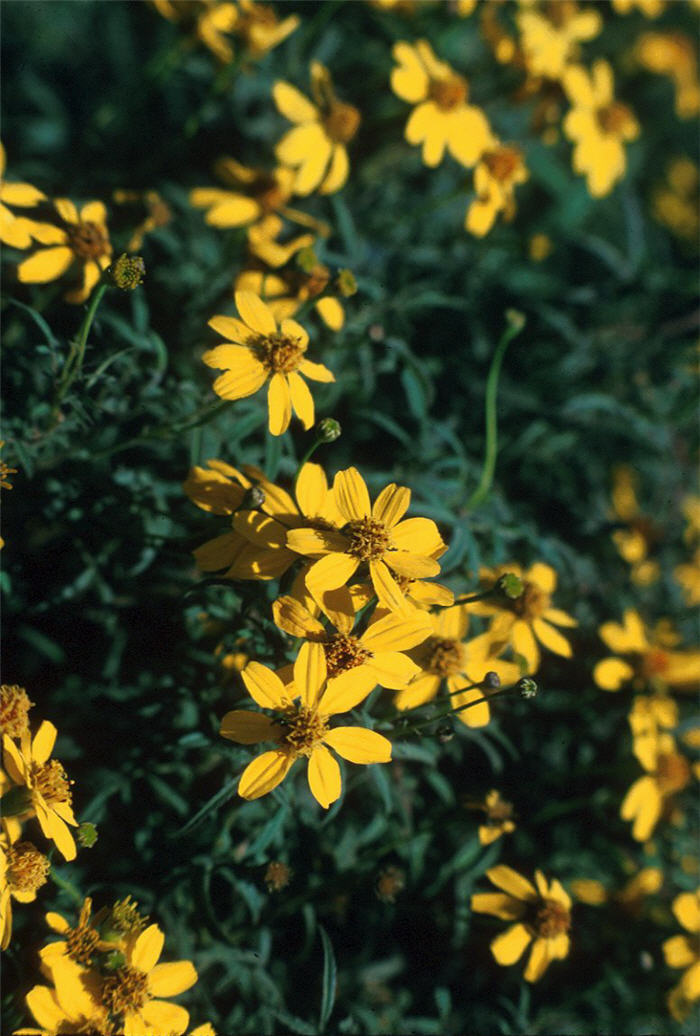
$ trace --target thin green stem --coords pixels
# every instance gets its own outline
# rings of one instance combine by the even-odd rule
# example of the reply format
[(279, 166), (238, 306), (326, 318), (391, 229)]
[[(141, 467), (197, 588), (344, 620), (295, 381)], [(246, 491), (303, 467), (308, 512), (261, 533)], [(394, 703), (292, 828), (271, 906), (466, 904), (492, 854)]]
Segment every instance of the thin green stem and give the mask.
[(57, 874), (53, 866), (52, 865), (49, 875), (52, 881), (61, 889), (69, 894), (76, 904), (82, 905), (84, 898), (75, 886), (70, 882)]
[(62, 401), (71, 385), (80, 372), (82, 367), (89, 333), (97, 311), (108, 285), (104, 280), (96, 287), (76, 338), (71, 345), (71, 350), (64, 371), (57, 388), (54, 404), (54, 411), (58, 410)]
[[(431, 717), (416, 724), (412, 724), (407, 733), (411, 734), (416, 733), (428, 726), (480, 704), (489, 703), (498, 698), (506, 696), (513, 696), (513, 688), (507, 688), (492, 693), (461, 705), (454, 708), (450, 707)], [(480, 686), (475, 684), (452, 693), (449, 697)]]
[(478, 486), (469, 499), (467, 506), (472, 509), (480, 505), (488, 495), (493, 481), (498, 450), (497, 431), (497, 394), (500, 371), (507, 347), (522, 329), (526, 321), (523, 315), (514, 311), (508, 311), (507, 315), (509, 323), (496, 348), (487, 379), (485, 405), (485, 452), (481, 476)]

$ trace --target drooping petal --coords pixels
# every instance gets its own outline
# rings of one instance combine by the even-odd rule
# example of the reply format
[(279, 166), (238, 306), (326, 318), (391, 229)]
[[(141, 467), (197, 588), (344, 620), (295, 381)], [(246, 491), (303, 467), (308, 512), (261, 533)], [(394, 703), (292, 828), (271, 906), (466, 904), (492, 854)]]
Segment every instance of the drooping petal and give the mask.
[(327, 479), (325, 473), (319, 464), (308, 462), (302, 466), (296, 485), (296, 497), (302, 514), (307, 517), (314, 517), (322, 513), (326, 505), (329, 492)]
[(548, 940), (543, 938), (536, 938), (533, 943), (532, 949), (530, 955), (524, 974), (525, 981), (534, 982), (539, 980), (543, 976), (550, 962), (550, 958)]
[(283, 730), (268, 716), (248, 710), (233, 710), (225, 714), (221, 722), (220, 735), (239, 744), (255, 744), (265, 741), (278, 741)]
[(312, 140), (304, 159), (298, 168), (294, 184), (294, 192), (303, 196), (307, 195), (320, 186), (326, 174), (333, 151), (333, 145), (321, 127), (317, 123), (307, 127), (303, 127), (303, 131), (309, 129)]
[[(487, 701), (479, 701), (485, 697), (482, 688), (471, 688), (451, 697), (452, 706), (456, 709), (468, 705), (468, 707), (456, 712), (456, 717), (467, 726), (471, 728), (477, 728), (487, 725), (490, 721), (490, 707)], [(448, 689), (452, 692), (454, 686), (461, 682), (453, 678), (448, 678)], [(473, 705), (470, 703), (478, 701), (480, 703)]]
[(345, 520), (349, 522), (370, 516), (371, 508), (368, 490), (364, 480), (356, 468), (351, 467), (336, 474), (333, 487), (336, 503), (340, 512)]
[(394, 699), (396, 707), (401, 710), (413, 708), (432, 700), (437, 694), (441, 681), (441, 676), (427, 674), (416, 678), (404, 689), (399, 692)]
[(295, 760), (292, 755), (284, 751), (279, 750), (264, 753), (255, 759), (247, 766), (242, 775), (239, 783), (238, 792), (240, 796), (248, 800), (258, 799), (271, 791), (282, 782)]
[(537, 893), (531, 882), (506, 865), (498, 865), (486, 871), (486, 875), (493, 884), (515, 898), (527, 902), (534, 902), (537, 898)]
[(287, 696), (283, 685), (278, 676), (266, 666), (256, 661), (250, 661), (242, 671), (241, 676), (248, 692), (256, 703), (264, 708), (278, 709), (283, 707), (284, 700)]
[(535, 673), (539, 666), (540, 656), (540, 652), (530, 627), (525, 621), (518, 619), (513, 623), (511, 633), (512, 643), (514, 650), (525, 658), (528, 673)]
[(129, 960), (131, 966), (147, 973), (153, 969), (161, 955), (164, 944), (164, 934), (157, 924), (151, 924), (138, 937), (132, 951)]
[(345, 184), (348, 178), (349, 172), (349, 160), (347, 150), (344, 144), (336, 142), (333, 146), (329, 165), (325, 176), (319, 188), (319, 193), (324, 195), (333, 193), (341, 189)]
[(449, 120), (447, 142), (449, 150), (454, 159), (467, 167), (473, 166), (481, 157), (484, 152), (494, 144), (494, 137), (486, 117), (480, 109), (473, 106), (465, 105), (453, 112)]
[(61, 1024), (66, 1021), (65, 1013), (59, 1005), (54, 991), (46, 986), (36, 984), (27, 994), (25, 1000), (27, 1006), (37, 1022), (47, 1033), (59, 1032)]
[(547, 621), (555, 625), (570, 628), (578, 627), (578, 621), (563, 610), (555, 608), (548, 608), (543, 614), (543, 618)]
[(302, 704), (309, 708), (313, 707), (318, 703), (322, 687), (326, 679), (327, 671), (325, 653), (322, 644), (316, 642), (306, 641), (301, 647), (294, 663), (294, 679), (295, 691), (300, 697)]
[(63, 819), (59, 817), (55, 811), (50, 809), (45, 814), (40, 807), (39, 802), (35, 801), (36, 813), (44, 834), (54, 842), (58, 850), (67, 862), (76, 859), (77, 851), (74, 839), (68, 827)]
[(308, 781), (310, 789), (314, 797), (323, 808), (327, 808), (338, 799), (341, 793), (342, 784), (340, 768), (337, 762), (325, 747), (319, 746), (313, 750), (308, 763)]
[(533, 618), (532, 625), (535, 634), (540, 642), (550, 650), (559, 655), (568, 658), (572, 657), (572, 650), (568, 641), (552, 626), (540, 618)]
[(493, 940), (490, 947), (493, 955), (497, 962), (502, 965), (511, 965), (519, 960), (532, 938), (531, 934), (524, 924), (519, 923), (512, 926)]
[(315, 419), (315, 410), (313, 397), (304, 379), (296, 372), (289, 372), (287, 378), (292, 407), (302, 423), (303, 427), (307, 430), (313, 426)]
[(403, 100), (414, 104), (419, 102), (427, 96), (429, 81), (428, 77), (417, 55), (411, 46), (405, 42), (399, 42), (394, 45), (392, 52), (395, 60), (399, 62), (399, 66), (393, 69), (391, 75), (391, 85), (394, 92)]
[(277, 325), (274, 317), (268, 305), (252, 292), (244, 291), (237, 291), (234, 296), (238, 311), (243, 321), (252, 331), (264, 336), (276, 334), (277, 330)]
[(268, 392), (269, 427), (271, 435), (282, 435), (287, 429), (291, 419), (291, 397), (288, 382), (286, 376), (280, 373), (274, 373), (270, 381)]
[(148, 979), (148, 990), (154, 997), (173, 997), (187, 990), (197, 982), (198, 976), (196, 971), (191, 962), (183, 960), (181, 961), (159, 964), (151, 970)]
[(323, 740), (343, 758), (352, 763), (361, 764), (383, 763), (391, 761), (391, 743), (385, 736), (363, 727), (336, 727), (328, 732)]
[(17, 746), (7, 734), (3, 734), (3, 765), (13, 783), (21, 785), (26, 784), (26, 778), (27, 766), (25, 761)]
[(249, 542), (266, 550), (281, 551), (286, 549), (286, 541), (287, 531), (283, 525), (275, 519), (259, 511), (238, 511), (234, 516), (233, 522), (234, 530)]
[(638, 779), (628, 791), (620, 807), (620, 815), (623, 820), (633, 821), (632, 835), (636, 840), (644, 842), (650, 837), (661, 815), (663, 804), (663, 800), (655, 781), (651, 776), (645, 776)]

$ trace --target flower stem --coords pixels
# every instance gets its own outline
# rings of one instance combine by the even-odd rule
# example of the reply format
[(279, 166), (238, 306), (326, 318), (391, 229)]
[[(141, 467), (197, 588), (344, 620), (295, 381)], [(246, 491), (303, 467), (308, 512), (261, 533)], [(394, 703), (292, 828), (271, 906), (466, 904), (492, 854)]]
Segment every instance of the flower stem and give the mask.
[(525, 317), (517, 311), (507, 310), (508, 325), (496, 348), (487, 379), (485, 405), (485, 451), (480, 482), (469, 499), (467, 506), (470, 510), (480, 505), (489, 493), (493, 480), (498, 449), (497, 436), (497, 393), (500, 371), (507, 347), (525, 325)]
[(76, 904), (82, 905), (83, 901), (83, 897), (76, 887), (70, 882), (60, 876), (56, 871), (53, 866), (51, 866), (50, 873), (50, 877), (57, 886), (69, 894)]
[(89, 333), (98, 308), (108, 286), (107, 281), (103, 281), (96, 287), (76, 338), (71, 344), (71, 348), (67, 362), (57, 388), (54, 403), (54, 415), (55, 417), (62, 401), (71, 385), (80, 372), (82, 367)]

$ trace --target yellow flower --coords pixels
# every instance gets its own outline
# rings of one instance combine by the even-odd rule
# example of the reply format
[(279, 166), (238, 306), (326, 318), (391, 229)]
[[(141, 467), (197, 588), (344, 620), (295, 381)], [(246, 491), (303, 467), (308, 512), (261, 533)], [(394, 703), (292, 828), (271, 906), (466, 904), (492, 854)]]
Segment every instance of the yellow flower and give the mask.
[(673, 159), (666, 172), (666, 184), (657, 189), (653, 196), (653, 212), (655, 219), (667, 227), (677, 236), (686, 240), (696, 246), (700, 227), (700, 203), (698, 199), (698, 183), (700, 178), (696, 164), (687, 157)]
[(76, 858), (75, 843), (67, 825), (78, 826), (71, 807), (70, 782), (61, 763), (50, 758), (58, 732), (52, 723), (43, 721), (32, 742), (27, 733), (23, 739), (20, 750), (7, 734), (3, 735), (4, 767), (13, 782), (28, 789), (31, 805), (45, 837), (55, 842), (57, 848), (67, 861)]
[[(86, 897), (81, 908), (78, 923), (75, 927), (71, 927), (62, 915), (52, 912), (47, 913), (45, 918), (49, 927), (64, 938), (51, 942), (39, 951), (42, 963), (51, 969), (59, 959), (69, 959), (86, 968), (91, 966), (97, 953), (114, 949), (117, 944), (113, 941), (109, 942), (103, 940), (98, 929), (91, 919), (92, 900)], [(96, 921), (101, 920), (97, 916)]]
[(567, 136), (574, 141), (573, 166), (575, 172), (586, 175), (588, 190), (593, 197), (601, 197), (609, 193), (617, 181), (624, 176), (626, 168), (624, 142), (636, 139), (639, 133), (638, 123), (628, 107), (614, 99), (612, 68), (602, 59), (595, 62), (590, 76), (581, 66), (568, 66), (563, 77), (563, 84), (572, 108), (565, 117), (563, 127)]
[(221, 228), (252, 226), (258, 224), (271, 213), (280, 211), (285, 213), (285, 207), (293, 191), (294, 174), (292, 170), (280, 167), (269, 172), (263, 169), (247, 167), (230, 157), (224, 157), (216, 163), (215, 170), (216, 176), (232, 189), (210, 188), (194, 188), (188, 197), (193, 206), (206, 209), (205, 220), (209, 225)]
[[(328, 268), (319, 263), (309, 274), (298, 268), (289, 268), (279, 273), (272, 273), (255, 270), (243, 271), (235, 282), (235, 290), (253, 292), (264, 300), (278, 321), (293, 316), (304, 303), (320, 294), (327, 286), (330, 276)], [(336, 296), (324, 296), (315, 302), (314, 307), (323, 321), (330, 330), (339, 331), (343, 327), (345, 316), (343, 306)]]
[(673, 571), (674, 577), (683, 590), (686, 605), (690, 607), (700, 604), (700, 546), (695, 551), (692, 558), (689, 562), (676, 566)]
[(288, 429), (293, 408), (306, 430), (313, 425), (315, 418), (314, 401), (302, 375), (314, 381), (333, 382), (335, 376), (323, 365), (305, 359), (309, 338), (304, 328), (290, 318), (283, 319), (279, 328), (271, 310), (258, 296), (250, 292), (235, 292), (235, 301), (242, 320), (227, 316), (216, 316), (207, 323), (228, 341), (203, 354), (203, 361), (207, 366), (226, 371), (213, 384), (214, 391), (224, 399), (240, 399), (254, 394), (269, 380), (268, 396), (269, 428), (272, 435), (281, 435)]
[(700, 651), (670, 651), (657, 639), (649, 636), (637, 612), (631, 608), (624, 612), (622, 625), (609, 621), (600, 627), (599, 633), (604, 642), (615, 654), (628, 656), (628, 660), (617, 657), (608, 657), (597, 663), (594, 669), (593, 676), (597, 685), (606, 691), (618, 691), (624, 682), (632, 681), (635, 688), (648, 684), (658, 689), (672, 687), (681, 690), (695, 689), (700, 678)]
[(311, 86), (315, 104), (310, 101), (294, 87), (283, 81), (277, 81), (273, 88), (273, 98), (280, 113), (296, 125), (284, 135), (275, 150), (276, 156), (283, 165), (292, 167), (295, 171), (294, 192), (300, 195), (308, 195), (317, 188), (323, 194), (334, 193), (342, 188), (348, 178), (349, 162), (346, 145), (355, 136), (360, 124), (360, 114), (356, 108), (337, 99), (328, 70), (320, 62), (314, 61), (311, 65)]
[(238, 18), (235, 25), (236, 35), (244, 39), (248, 53), (254, 58), (259, 58), (278, 45), (292, 33), (301, 24), (298, 15), (291, 15), (280, 21), (272, 7), (268, 4), (259, 3), (252, 0), (238, 0)]
[(106, 225), (107, 214), (103, 202), (91, 202), (83, 206), (79, 214), (73, 203), (67, 199), (56, 199), (54, 204), (62, 226), (43, 225), (40, 243), (52, 246), (39, 250), (20, 263), (17, 270), (19, 280), (24, 283), (44, 283), (55, 280), (70, 270), (81, 280), (80, 286), (64, 294), (67, 302), (80, 303), (85, 301), (99, 280), (103, 271), (110, 265), (112, 250)]
[(611, 536), (620, 555), (631, 567), (630, 577), (636, 585), (649, 585), (659, 579), (660, 571), (658, 563), (647, 556), (653, 548), (662, 534), (654, 522), (641, 512), (637, 498), (638, 477), (632, 468), (622, 464), (613, 471), (612, 503), (614, 516), (628, 528), (616, 529)]
[(557, 0), (557, 2), (547, 4), (544, 11), (528, 8), (519, 10), (515, 16), (521, 36), (521, 44), (527, 66), (531, 74), (552, 79), (559, 79), (570, 62), (577, 58), (580, 49), (578, 43), (593, 39), (602, 29), (602, 17), (596, 9), (581, 10), (573, 0)]
[(12, 930), (12, 898), (21, 903), (33, 902), (36, 898), (37, 891), (47, 882), (50, 866), (48, 858), (29, 841), (17, 841), (17, 831), (7, 834), (3, 830), (0, 834), (0, 949), (5, 950), (10, 942)]
[(472, 896), (471, 907), (473, 911), (490, 914), (499, 918), (517, 922), (491, 942), (491, 952), (500, 965), (509, 965), (518, 961), (528, 946), (533, 944), (524, 974), (525, 981), (534, 982), (541, 978), (551, 961), (564, 958), (568, 955), (570, 943), (569, 935), (571, 899), (558, 880), (553, 879), (549, 884), (540, 870), (535, 872), (536, 888), (525, 878), (509, 867), (500, 865), (487, 870), (486, 875), (495, 886), (504, 891), (496, 893), (477, 893)]
[[(181, 1035), (189, 1024), (189, 1014), (184, 1008), (160, 998), (176, 996), (197, 983), (197, 973), (190, 961), (157, 964), (163, 948), (164, 934), (156, 924), (152, 924), (139, 934), (135, 940), (126, 944), (125, 963), (109, 973), (102, 980), (101, 1001), (111, 1015), (121, 1018), (119, 1032), (127, 1036), (139, 1036), (151, 1032)], [(51, 968), (55, 976), (63, 961)]]
[[(343, 522), (324, 473), (319, 465), (308, 463), (301, 470), (295, 489), (297, 502), (282, 488), (269, 481), (259, 469), (246, 465), (241, 472), (219, 460), (209, 460), (209, 469), (194, 467), (183, 487), (192, 501), (204, 510), (223, 515), (232, 515), (232, 531), (222, 534), (194, 551), (196, 562), (203, 571), (219, 571), (226, 568), (225, 577), (233, 579), (278, 579), (298, 558), (298, 554), (286, 547), (286, 530), (300, 526), (316, 525), (324, 529), (337, 528)], [(246, 498), (258, 493), (262, 501), (257, 510)]]
[(689, 1014), (693, 1004), (700, 999), (700, 888), (694, 892), (683, 892), (674, 899), (672, 909), (679, 923), (690, 935), (676, 935), (663, 943), (663, 950), (666, 963), (669, 967), (686, 969), (679, 982), (669, 993), (668, 1004), (671, 1015), (678, 1021), (683, 1021)]
[(663, 0), (612, 0), (612, 5), (615, 12), (619, 14), (630, 14), (635, 8), (648, 18), (656, 18), (663, 12), (665, 4)]
[(519, 149), (511, 145), (502, 145), (494, 142), (494, 147), (483, 153), (474, 173), (474, 188), (476, 197), (469, 207), (465, 220), (465, 228), (478, 237), (484, 236), (492, 227), (498, 214), (502, 212), (506, 221), (511, 221), (515, 214), (514, 194), (516, 185), (527, 181), (528, 174)]
[[(12, 485), (8, 480), (10, 476), (19, 473), (17, 469), (10, 468), (4, 461), (0, 460), (0, 488), (10, 490), (14, 487)], [(4, 447), (4, 441), (0, 439), (0, 448)]]
[(370, 579), (380, 603), (391, 611), (401, 611), (407, 609), (406, 594), (395, 577), (422, 578), (437, 575), (441, 567), (436, 559), (447, 549), (434, 522), (424, 518), (402, 519), (410, 503), (410, 490), (392, 483), (383, 489), (372, 507), (366, 483), (355, 467), (336, 473), (333, 487), (336, 505), (346, 524), (339, 530), (327, 530), (304, 527), (291, 530), (287, 535), (287, 546), (300, 554), (318, 558), (311, 566), (306, 577), (306, 586), (317, 601), (326, 592), (342, 586), (363, 566), (368, 565)]
[(8, 182), (4, 180), (6, 157), (4, 146), (0, 142), (0, 241), (8, 246), (20, 249), (25, 249), (31, 246), (33, 237), (42, 232), (43, 226), (27, 218), (15, 215), (8, 206), (23, 208), (32, 208), (45, 199), (45, 195), (40, 191), (29, 184), (17, 182)]
[(23, 1028), (15, 1031), (14, 1036), (25, 1034), (37, 1034), (41, 1036), (54, 1036), (58, 1033), (65, 1034), (95, 1033), (102, 1034), (110, 1031), (107, 1011), (99, 1001), (99, 991), (95, 981), (86, 982), (84, 969), (68, 958), (63, 958), (55, 963), (50, 975), (54, 988), (42, 985), (34, 986), (26, 996), (26, 1004), (40, 1028)]
[(483, 802), (467, 802), (468, 808), (482, 810), (486, 815), (485, 823), (481, 824), (478, 829), (479, 842), (483, 845), (489, 845), (506, 833), (511, 833), (515, 828), (513, 808), (512, 804), (502, 798), (498, 790), (492, 789), (486, 795)]
[(645, 769), (650, 770), (654, 768), (660, 733), (674, 729), (678, 724), (678, 708), (673, 700), (663, 695), (635, 696), (628, 718), (633, 738), (633, 752)]
[(364, 697), (377, 685), (391, 689), (403, 688), (419, 671), (418, 666), (403, 652), (421, 642), (430, 628), (430, 620), (426, 613), (415, 611), (408, 613), (391, 613), (370, 624), (363, 633), (353, 633), (355, 615), (350, 611), (337, 609), (334, 614), (337, 632), (331, 632), (298, 601), (290, 596), (283, 596), (273, 603), (273, 618), (278, 627), (292, 636), (303, 638), (322, 645), (325, 655), (329, 692), (341, 692), (346, 687), (364, 688)]
[[(494, 671), (503, 683), (513, 683), (520, 678), (519, 666), (496, 657), (504, 645), (495, 643), (488, 632), (465, 642), (469, 622), (468, 605), (460, 604), (428, 616), (432, 626), (429, 636), (411, 654), (422, 671), (396, 697), (396, 706), (401, 710), (417, 707), (435, 698), (443, 681), (446, 681), (451, 705), (456, 708), (485, 697), (484, 688), (470, 686), (482, 682), (488, 671)], [(470, 727), (486, 726), (490, 719), (490, 707), (486, 701), (456, 713), (457, 718)]]
[(233, 59), (233, 50), (226, 36), (233, 32), (238, 19), (238, 11), (235, 3), (224, 0), (151, 0), (152, 4), (161, 15), (170, 21), (181, 23), (184, 30), (204, 45), (223, 63), (230, 63)]
[(630, 787), (621, 805), (620, 813), (622, 820), (633, 821), (632, 835), (637, 841), (644, 842), (650, 838), (664, 811), (670, 807), (673, 796), (687, 786), (691, 779), (691, 769), (686, 759), (676, 751), (675, 739), (665, 731), (658, 730), (655, 737), (647, 737), (642, 744), (643, 750), (637, 750), (639, 761), (647, 772)]
[(391, 744), (385, 737), (369, 729), (349, 726), (329, 728), (330, 717), (353, 709), (366, 695), (366, 685), (343, 682), (334, 688), (327, 685), (327, 669), (323, 647), (316, 643), (304, 643), (295, 662), (293, 687), (287, 688), (272, 670), (257, 662), (250, 662), (241, 675), (253, 700), (263, 708), (275, 710), (279, 714), (276, 720), (248, 710), (237, 710), (227, 713), (223, 718), (220, 732), (223, 736), (240, 744), (255, 744), (265, 741), (275, 741), (276, 749), (264, 753), (247, 766), (240, 780), (238, 791), (243, 798), (255, 799), (272, 791), (284, 778), (299, 757), (308, 758), (308, 781), (311, 792), (322, 807), (326, 808), (341, 795), (341, 774), (339, 766), (328, 747), (350, 762), (365, 764), (387, 762), (391, 760)]
[(530, 258), (535, 262), (542, 262), (550, 255), (553, 250), (553, 244), (548, 235), (541, 233), (536, 233), (531, 236), (528, 243), (528, 250)]
[(136, 206), (143, 217), (134, 229), (126, 247), (127, 253), (135, 253), (139, 251), (143, 243), (145, 236), (170, 223), (172, 219), (172, 210), (156, 190), (139, 191), (118, 189), (113, 192), (112, 199), (116, 204)]
[(700, 110), (700, 87), (694, 41), (682, 33), (674, 32), (659, 33), (649, 32), (642, 35), (637, 42), (636, 55), (640, 64), (649, 71), (670, 76), (673, 81), (675, 90), (675, 111), (679, 118), (693, 118)]
[(641, 869), (628, 880), (620, 890), (609, 895), (605, 887), (599, 880), (582, 878), (569, 882), (574, 898), (588, 905), (600, 905), (611, 900), (619, 905), (625, 912), (634, 916), (639, 914), (647, 897), (658, 892), (663, 883), (663, 872), (657, 867), (647, 867)]
[(557, 575), (550, 566), (537, 561), (524, 573), (520, 564), (512, 563), (492, 569), (482, 568), (478, 576), (483, 585), (495, 584), (501, 575), (511, 573), (522, 579), (524, 586), (522, 595), (515, 600), (481, 601), (469, 606), (473, 614), (489, 616), (495, 616), (490, 632), (493, 639), (508, 641), (516, 652), (524, 658), (529, 673), (537, 672), (540, 662), (538, 642), (551, 651), (563, 657), (570, 658), (572, 653), (569, 643), (554, 627), (559, 626), (572, 628), (578, 625), (577, 621), (563, 610), (551, 607), (551, 599), (557, 584)]
[(467, 104), (468, 86), (466, 79), (459, 75), (446, 63), (439, 60), (426, 40), (418, 40), (414, 46), (404, 41), (394, 44), (393, 55), (398, 64), (391, 74), (392, 89), (401, 99), (416, 105), (408, 120), (405, 130), (405, 138), (410, 145), (422, 145), (423, 163), (434, 168), (443, 160), (445, 147), (457, 161), (468, 167), (476, 163), (484, 151), (495, 143), (488, 122), (481, 109)]
[(25, 737), (29, 733), (28, 712), (34, 705), (29, 699), (25, 689), (16, 685), (1, 685), (0, 690), (0, 729), (11, 738), (18, 739)]

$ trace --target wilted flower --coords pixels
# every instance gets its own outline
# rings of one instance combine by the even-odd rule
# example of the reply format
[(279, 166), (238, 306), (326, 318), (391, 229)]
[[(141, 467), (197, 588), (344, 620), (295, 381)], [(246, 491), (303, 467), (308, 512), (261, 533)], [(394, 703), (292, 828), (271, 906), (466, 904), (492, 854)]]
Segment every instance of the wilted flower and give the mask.
[(275, 47), (295, 31), (300, 23), (298, 15), (291, 15), (280, 21), (271, 5), (247, 0), (238, 0), (238, 17), (235, 24), (235, 33), (244, 40), (247, 52), (254, 58), (259, 58)]
[(37, 892), (47, 881), (50, 868), (49, 859), (29, 841), (14, 841), (3, 832), (0, 835), (0, 948), (5, 950), (10, 942), (12, 930), (12, 898), (21, 904), (35, 901)]
[(675, 110), (679, 118), (693, 118), (700, 110), (700, 89), (695, 42), (685, 35), (677, 32), (650, 32), (642, 34), (637, 43), (636, 50), (637, 61), (649, 71), (670, 76), (675, 87)]

